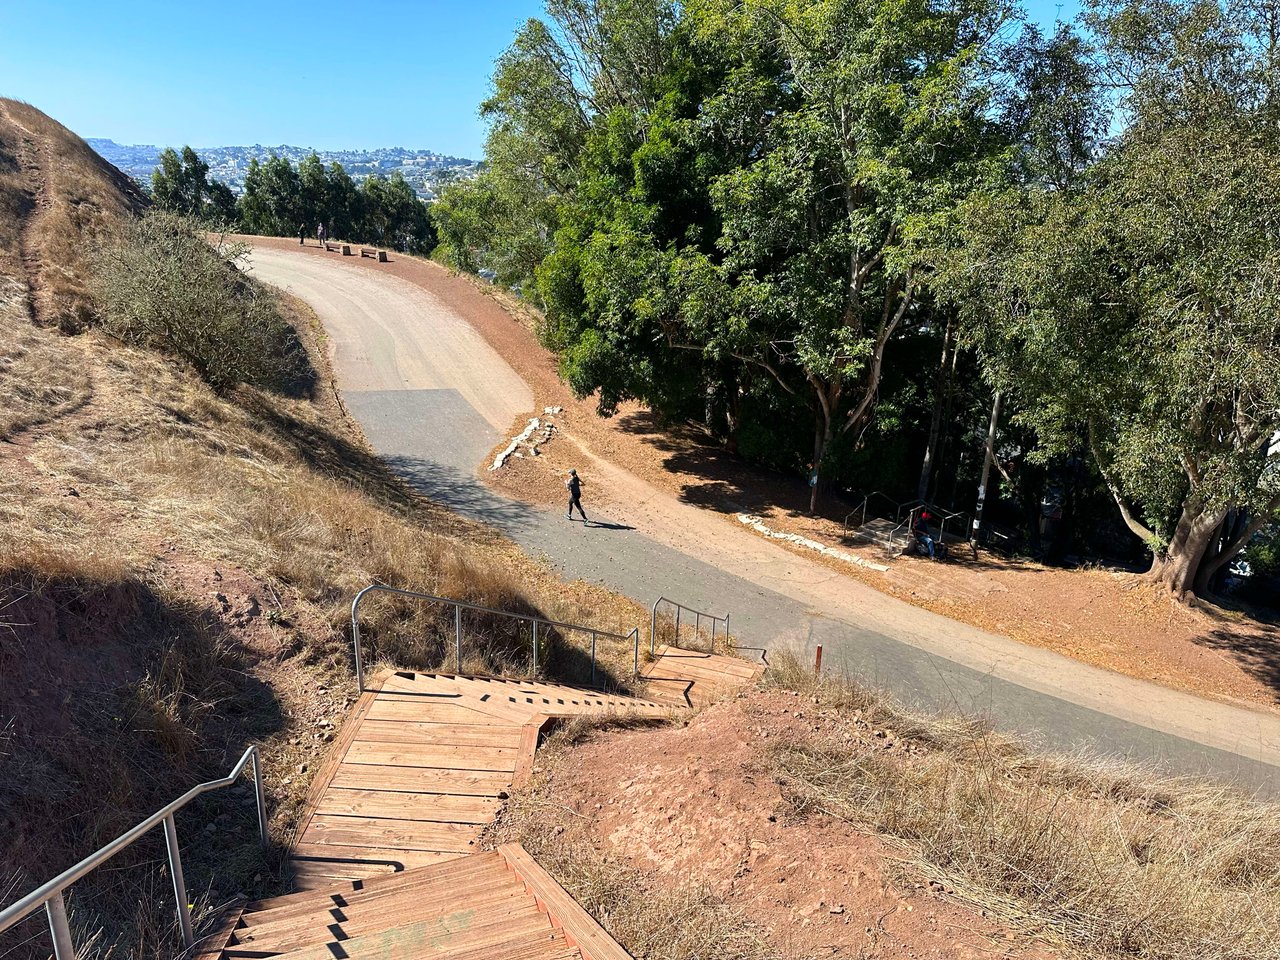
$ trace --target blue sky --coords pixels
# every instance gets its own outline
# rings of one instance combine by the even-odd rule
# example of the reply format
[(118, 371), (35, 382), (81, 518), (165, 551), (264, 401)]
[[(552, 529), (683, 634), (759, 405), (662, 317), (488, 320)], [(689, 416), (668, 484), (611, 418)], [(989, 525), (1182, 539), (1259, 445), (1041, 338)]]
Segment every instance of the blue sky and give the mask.
[[(108, 137), (122, 143), (207, 146), (284, 143), (322, 148), (361, 148), (398, 145), (479, 157), (485, 130), (475, 111), (487, 92), (493, 62), (528, 17), (541, 15), (543, 0), (377, 0), (373, 2), (318, 0), (191, 2), (187, 0), (39, 0), (0, 0), (0, 95), (27, 100), (84, 137)], [(1052, 24), (1059, 4), (1051, 0), (1027, 0), (1033, 19)], [(1074, 15), (1078, 0), (1063, 0), (1062, 16)]]

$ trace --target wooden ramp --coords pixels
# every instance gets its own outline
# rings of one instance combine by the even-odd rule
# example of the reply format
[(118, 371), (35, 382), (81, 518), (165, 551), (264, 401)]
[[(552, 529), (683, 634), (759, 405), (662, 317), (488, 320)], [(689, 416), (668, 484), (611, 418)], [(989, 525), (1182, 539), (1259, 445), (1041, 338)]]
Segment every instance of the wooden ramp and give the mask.
[(645, 694), (650, 699), (673, 707), (700, 708), (757, 682), (763, 674), (765, 665), (730, 656), (711, 654), (663, 645), (656, 650), (656, 655), (641, 671)]
[(296, 888), (303, 890), (446, 862), (474, 852), (476, 842), (511, 787), (531, 770), (539, 733), (550, 718), (587, 714), (624, 713), (633, 716), (666, 717), (673, 713), (670, 703), (616, 696), (549, 683), (389, 671), (374, 680), (339, 733), (325, 765), (317, 771), (291, 859)]

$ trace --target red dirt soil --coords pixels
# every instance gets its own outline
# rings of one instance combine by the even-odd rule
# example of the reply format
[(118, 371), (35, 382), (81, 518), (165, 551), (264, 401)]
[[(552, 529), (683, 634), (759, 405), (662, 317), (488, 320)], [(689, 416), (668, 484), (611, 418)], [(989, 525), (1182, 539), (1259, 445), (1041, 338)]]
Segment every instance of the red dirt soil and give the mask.
[[(785, 692), (752, 692), (707, 708), (686, 725), (604, 732), (556, 757), (540, 790), (587, 822), (591, 842), (608, 857), (622, 860), (661, 887), (677, 884), (703, 884), (751, 919), (779, 957), (944, 958), (959, 960), (1053, 957), (1053, 952), (951, 896), (945, 884), (921, 874), (888, 844), (825, 814), (798, 818), (771, 773), (770, 748), (780, 740), (818, 738), (829, 744), (851, 739), (850, 726), (804, 698)], [(887, 749), (906, 749), (890, 741)]]

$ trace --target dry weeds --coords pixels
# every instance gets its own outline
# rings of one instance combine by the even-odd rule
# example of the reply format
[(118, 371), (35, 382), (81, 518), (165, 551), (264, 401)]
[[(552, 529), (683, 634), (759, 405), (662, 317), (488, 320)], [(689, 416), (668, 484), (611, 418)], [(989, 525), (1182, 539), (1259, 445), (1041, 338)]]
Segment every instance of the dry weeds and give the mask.
[(1203, 781), (1162, 778), (1151, 771), (1084, 757), (1041, 755), (972, 721), (921, 716), (850, 681), (833, 678), (817, 680), (794, 660), (785, 658), (776, 665), (771, 682), (841, 711), (865, 733), (850, 750), (821, 742), (790, 741), (777, 748), (776, 770), (798, 811), (820, 810), (900, 843), (910, 857), (965, 899), (1070, 950), (1092, 957), (1132, 957), (1147, 960), (1261, 960), (1280, 956), (1280, 809)]

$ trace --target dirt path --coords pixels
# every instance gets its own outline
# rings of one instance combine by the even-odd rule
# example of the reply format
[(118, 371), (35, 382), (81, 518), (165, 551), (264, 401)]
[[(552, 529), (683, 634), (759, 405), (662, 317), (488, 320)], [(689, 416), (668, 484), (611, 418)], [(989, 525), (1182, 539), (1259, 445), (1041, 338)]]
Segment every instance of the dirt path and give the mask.
[[(416, 483), (461, 511), (493, 523), (531, 552), (544, 552), (572, 576), (599, 580), (644, 602), (662, 594), (718, 611), (729, 609), (742, 642), (788, 648), (808, 658), (814, 642), (824, 643), (827, 663), (888, 687), (908, 701), (990, 715), (1002, 725), (1032, 733), (1058, 748), (1086, 747), (1143, 759), (1165, 760), (1181, 771), (1210, 770), (1264, 788), (1280, 781), (1280, 717), (1207, 700), (1106, 671), (942, 617), (884, 594), (725, 521), (723, 517), (678, 498), (661, 485), (617, 465), (609, 453), (621, 441), (596, 423), (589, 406), (572, 401), (555, 378), (554, 365), (526, 328), (464, 280), (422, 261), (359, 262), (281, 241), (257, 240), (260, 275), (309, 301), (334, 338), (338, 374), (350, 405), (376, 449)], [(587, 530), (550, 510), (531, 508), (487, 489), (476, 480), (476, 467), (488, 454), (478, 434), (507, 417), (507, 437), (544, 405), (562, 405), (554, 459), (577, 463), (588, 480), (588, 512), (600, 506), (611, 527)], [(474, 327), (493, 352), (472, 344), (456, 362), (442, 366), (423, 354), (454, 342), (459, 325)], [(400, 389), (366, 390), (368, 381), (355, 359), (366, 354), (383, 357), (378, 366), (401, 375)], [(535, 467), (529, 458), (512, 464), (512, 477)], [(503, 386), (514, 379), (528, 383), (527, 393)], [(343, 296), (362, 301), (344, 307)]]

